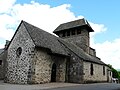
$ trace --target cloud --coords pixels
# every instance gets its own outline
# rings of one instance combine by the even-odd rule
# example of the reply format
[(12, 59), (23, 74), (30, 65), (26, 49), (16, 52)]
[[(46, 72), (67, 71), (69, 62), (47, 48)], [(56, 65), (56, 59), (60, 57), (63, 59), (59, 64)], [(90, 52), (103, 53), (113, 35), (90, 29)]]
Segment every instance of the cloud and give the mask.
[(95, 32), (90, 33), (90, 44), (92, 47), (95, 42), (95, 36), (99, 34), (101, 34), (107, 31), (107, 26), (106, 28), (104, 24), (100, 24), (94, 23), (89, 21), (89, 22), (91, 26), (94, 31)]
[(96, 32), (92, 32), (90, 35), (90, 41), (91, 47), (95, 48), (96, 50), (96, 55), (101, 58), (101, 60), (107, 64), (111, 64), (114, 68), (119, 69), (120, 67), (119, 65), (120, 61), (120, 54), (119, 56), (120, 52), (120, 47), (119, 49), (120, 43), (120, 38), (117, 38), (112, 41), (107, 41), (107, 40), (102, 43), (98, 43), (97, 41), (97, 43), (93, 40), (95, 40), (95, 36), (99, 34), (101, 34), (107, 31), (108, 30), (107, 27), (104, 26), (104, 24), (97, 24), (90, 22), (89, 22), (91, 26), (95, 31)]
[(2, 14), (1, 16), (0, 14), (0, 38), (7, 40), (5, 39), (11, 39), (11, 36), (13, 36), (14, 32), (12, 28), (14, 28), (14, 22), (15, 22), (13, 18), (10, 16), (6, 14)]
[(94, 47), (95, 49), (96, 47), (97, 52), (97, 56), (101, 57), (101, 60), (108, 64), (111, 64), (114, 68), (119, 69), (120, 67), (119, 68), (120, 58), (120, 47), (119, 49), (120, 45), (120, 39), (116, 39), (113, 41), (106, 41), (103, 43), (97, 43), (93, 45)]
[(8, 13), (11, 8), (16, 1), (17, 0), (8, 0), (10, 1), (6, 0), (0, 0), (0, 13)]
[(74, 19), (82, 17), (83, 16), (75, 17), (74, 13), (70, 11), (70, 9), (71, 5), (69, 4), (65, 4), (55, 7), (51, 7), (51, 6), (46, 4), (42, 4), (32, 1), (28, 4), (15, 4), (16, 1), (14, 0), (10, 0), (9, 2), (6, 0), (0, 0), (0, 29), (1, 27), (0, 32), (0, 40), (4, 40), (4, 42), (7, 38), (7, 40), (11, 40), (12, 37), (17, 27), (21, 20), (24, 20), (34, 25), (51, 33), (52, 33), (52, 32), (59, 24), (69, 21), (74, 20)]
[(95, 35), (99, 33), (105, 32), (107, 29), (108, 28), (103, 25), (105, 24), (97, 24), (90, 22), (89, 22), (91, 26), (93, 29), (94, 30), (96, 31), (90, 35)]
[(69, 10), (70, 9), (70, 5), (69, 4), (65, 4), (55, 7), (51, 7), (50, 5), (37, 3), (38, 2), (31, 1), (31, 3), (29, 4), (24, 4), (22, 5), (18, 4), (14, 5), (12, 10), (14, 10), (10, 13), (12, 13), (12, 16), (16, 17), (16, 19), (20, 20), (24, 20), (30, 23), (35, 25), (36, 26), (40, 27), (42, 29), (46, 30), (51, 33), (58, 25), (64, 22), (70, 21), (75, 19), (78, 17), (75, 17), (74, 13)]
[[(70, 6), (71, 8), (70, 4), (65, 4), (55, 7), (51, 7), (51, 6), (46, 4), (42, 4), (32, 1), (28, 4), (15, 4), (15, 0), (10, 0), (10, 2), (9, 2), (6, 0), (1, 0), (1, 2), (0, 2), (2, 5), (0, 7), (3, 9), (0, 9), (0, 39), (5, 39), (3, 40), (7, 39), (10, 40), (13, 35), (16, 28), (22, 19), (23, 20), (24, 20), (34, 25), (51, 33), (52, 33), (53, 30), (60, 24), (68, 21), (75, 20), (75, 19), (83, 17), (84, 16), (75, 17), (74, 13), (70, 11)], [(8, 5), (5, 5), (6, 4)]]

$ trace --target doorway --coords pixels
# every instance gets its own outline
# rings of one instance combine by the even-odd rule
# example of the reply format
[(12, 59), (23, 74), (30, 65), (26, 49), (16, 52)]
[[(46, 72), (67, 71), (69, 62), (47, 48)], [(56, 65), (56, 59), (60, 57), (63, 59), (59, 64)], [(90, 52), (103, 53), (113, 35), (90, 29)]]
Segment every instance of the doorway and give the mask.
[(56, 82), (56, 64), (54, 62), (52, 66), (51, 77), (51, 82)]

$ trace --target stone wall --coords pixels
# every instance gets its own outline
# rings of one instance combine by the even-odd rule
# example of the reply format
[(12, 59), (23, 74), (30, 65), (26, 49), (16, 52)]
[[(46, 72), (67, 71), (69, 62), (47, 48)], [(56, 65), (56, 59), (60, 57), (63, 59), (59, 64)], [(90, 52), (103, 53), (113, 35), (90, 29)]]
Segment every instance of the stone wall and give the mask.
[(84, 28), (81, 29), (81, 34), (76, 35), (72, 35), (64, 37), (62, 38), (67, 41), (75, 44), (86, 52), (89, 53), (89, 32)]
[(4, 70), (3, 65), (3, 54), (5, 53), (1, 53), (0, 56), (0, 63), (1, 61), (0, 70), (0, 80), (4, 79), (3, 78), (4, 71), (3, 73)]
[(3, 78), (3, 67), (4, 66), (0, 65), (0, 80), (4, 79)]
[(53, 63), (55, 63), (57, 67), (55, 68), (57, 69), (56, 72), (56, 82), (65, 82), (66, 66), (66, 61), (64, 57), (61, 57), (58, 55), (59, 56), (48, 54), (46, 49), (39, 48), (41, 49), (36, 49), (34, 60), (34, 66), (33, 68), (35, 69), (35, 73), (32, 77), (32, 83), (38, 84), (42, 83), (46, 83), (51, 82), (51, 77), (52, 67)]
[(93, 75), (90, 74), (91, 69), (90, 71), (91, 65), (91, 63), (89, 62), (84, 62), (83, 65), (84, 70), (83, 68), (84, 72), (84, 83), (89, 82), (107, 82), (107, 75), (108, 77), (107, 70), (108, 69), (105, 65), (105, 76), (103, 73), (103, 65), (99, 65), (99, 64), (92, 63), (93, 65)]
[(73, 53), (71, 51), (70, 56), (70, 58), (68, 58), (67, 63), (67, 81), (66, 79), (67, 82), (76, 83), (83, 83), (83, 63), (82, 59), (77, 56)]
[(2, 64), (0, 66), (0, 79), (2, 79), (3, 81), (6, 71), (6, 65), (5, 67), (6, 64), (7, 52), (5, 49), (0, 55), (0, 59), (2, 62)]
[(2, 62), (0, 66), (0, 80), (3, 79), (3, 53), (1, 53), (0, 56), (0, 61)]
[(53, 61), (57, 66), (56, 69), (57, 67), (56, 76), (56, 82), (65, 82), (66, 78), (66, 57), (61, 56), (57, 55), (53, 55), (51, 56)]
[(51, 76), (51, 67), (52, 61), (50, 55), (48, 55), (46, 51), (43, 49), (39, 50), (41, 49), (36, 49), (34, 58), (33, 62), (34, 64), (32, 68), (33, 70), (34, 68), (34, 72), (35, 71), (33, 76), (32, 77), (32, 82), (30, 83), (34, 83), (37, 84), (50, 82)]
[(110, 82), (111, 84), (112, 80), (112, 70), (108, 67), (106, 65), (107, 71), (107, 82)]
[(34, 48), (35, 46), (32, 40), (23, 24), (21, 24), (21, 25), (18, 29), (18, 30), (15, 35), (8, 49), (7, 62), (6, 61), (7, 65), (7, 70), (6, 77), (5, 81), (11, 83), (26, 84), (27, 84), (29, 80), (28, 79), (28, 75), (31, 68), (31, 63), (32, 59), (34, 56)]
[(96, 50), (90, 47), (89, 50), (89, 54), (95, 57), (96, 57)]

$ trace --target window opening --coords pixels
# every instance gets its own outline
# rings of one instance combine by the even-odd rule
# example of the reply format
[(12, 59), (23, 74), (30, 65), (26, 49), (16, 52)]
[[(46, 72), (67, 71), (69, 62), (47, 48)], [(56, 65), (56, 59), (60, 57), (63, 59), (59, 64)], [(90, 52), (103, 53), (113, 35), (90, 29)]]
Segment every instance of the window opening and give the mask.
[(65, 37), (65, 32), (63, 32), (62, 37)]
[(22, 48), (20, 47), (19, 47), (16, 52), (16, 55), (19, 56), (20, 56), (22, 52)]
[(94, 64), (91, 64), (90, 70), (90, 74), (93, 75), (93, 70), (94, 72), (93, 65)]
[(77, 30), (77, 34), (81, 34), (81, 30)]
[(103, 66), (103, 75), (105, 75), (105, 66)]
[(70, 36), (70, 31), (67, 31), (67, 36)]
[(52, 67), (51, 78), (51, 82), (56, 82), (56, 67), (57, 67), (55, 63), (53, 63)]
[(2, 65), (2, 60), (0, 60), (0, 65)]
[(72, 35), (75, 35), (75, 30), (72, 30)]

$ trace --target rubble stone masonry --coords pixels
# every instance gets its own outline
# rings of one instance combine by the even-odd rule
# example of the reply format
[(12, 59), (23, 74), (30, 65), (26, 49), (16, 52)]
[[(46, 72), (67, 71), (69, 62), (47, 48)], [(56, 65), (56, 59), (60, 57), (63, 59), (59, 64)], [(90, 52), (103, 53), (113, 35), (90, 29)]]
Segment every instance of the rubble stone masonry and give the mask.
[(39, 84), (42, 83), (46, 83), (51, 82), (51, 78), (52, 68), (53, 63), (57, 64), (56, 65), (56, 82), (65, 82), (66, 65), (66, 61), (65, 58), (61, 58), (63, 57), (49, 55), (46, 51), (47, 50), (45, 50), (41, 48), (42, 49), (36, 49), (36, 53), (33, 62), (34, 60), (34, 66), (33, 68), (35, 69), (35, 73), (32, 78), (32, 82), (35, 83)]
[(7, 62), (7, 67), (6, 82), (13, 83), (26, 84), (28, 81), (28, 76), (29, 68), (31, 67), (30, 63), (31, 65), (32, 58), (34, 54), (34, 48), (35, 46), (31, 38), (28, 33), (25, 29), (24, 25), (21, 25), (21, 26), (17, 32), (10, 45), (8, 49)]
[(110, 75), (106, 72), (108, 72), (108, 68), (109, 67), (105, 66), (105, 72), (103, 75), (103, 65), (99, 65), (99, 64), (92, 63), (93, 64), (93, 75), (90, 74), (91, 70), (90, 71), (91, 66), (90, 68), (91, 64), (91, 63), (87, 62), (85, 62), (83, 63), (84, 67), (83, 65), (84, 70), (83, 68), (84, 72), (84, 83), (89, 82), (107, 82), (108, 77), (110, 77)]

